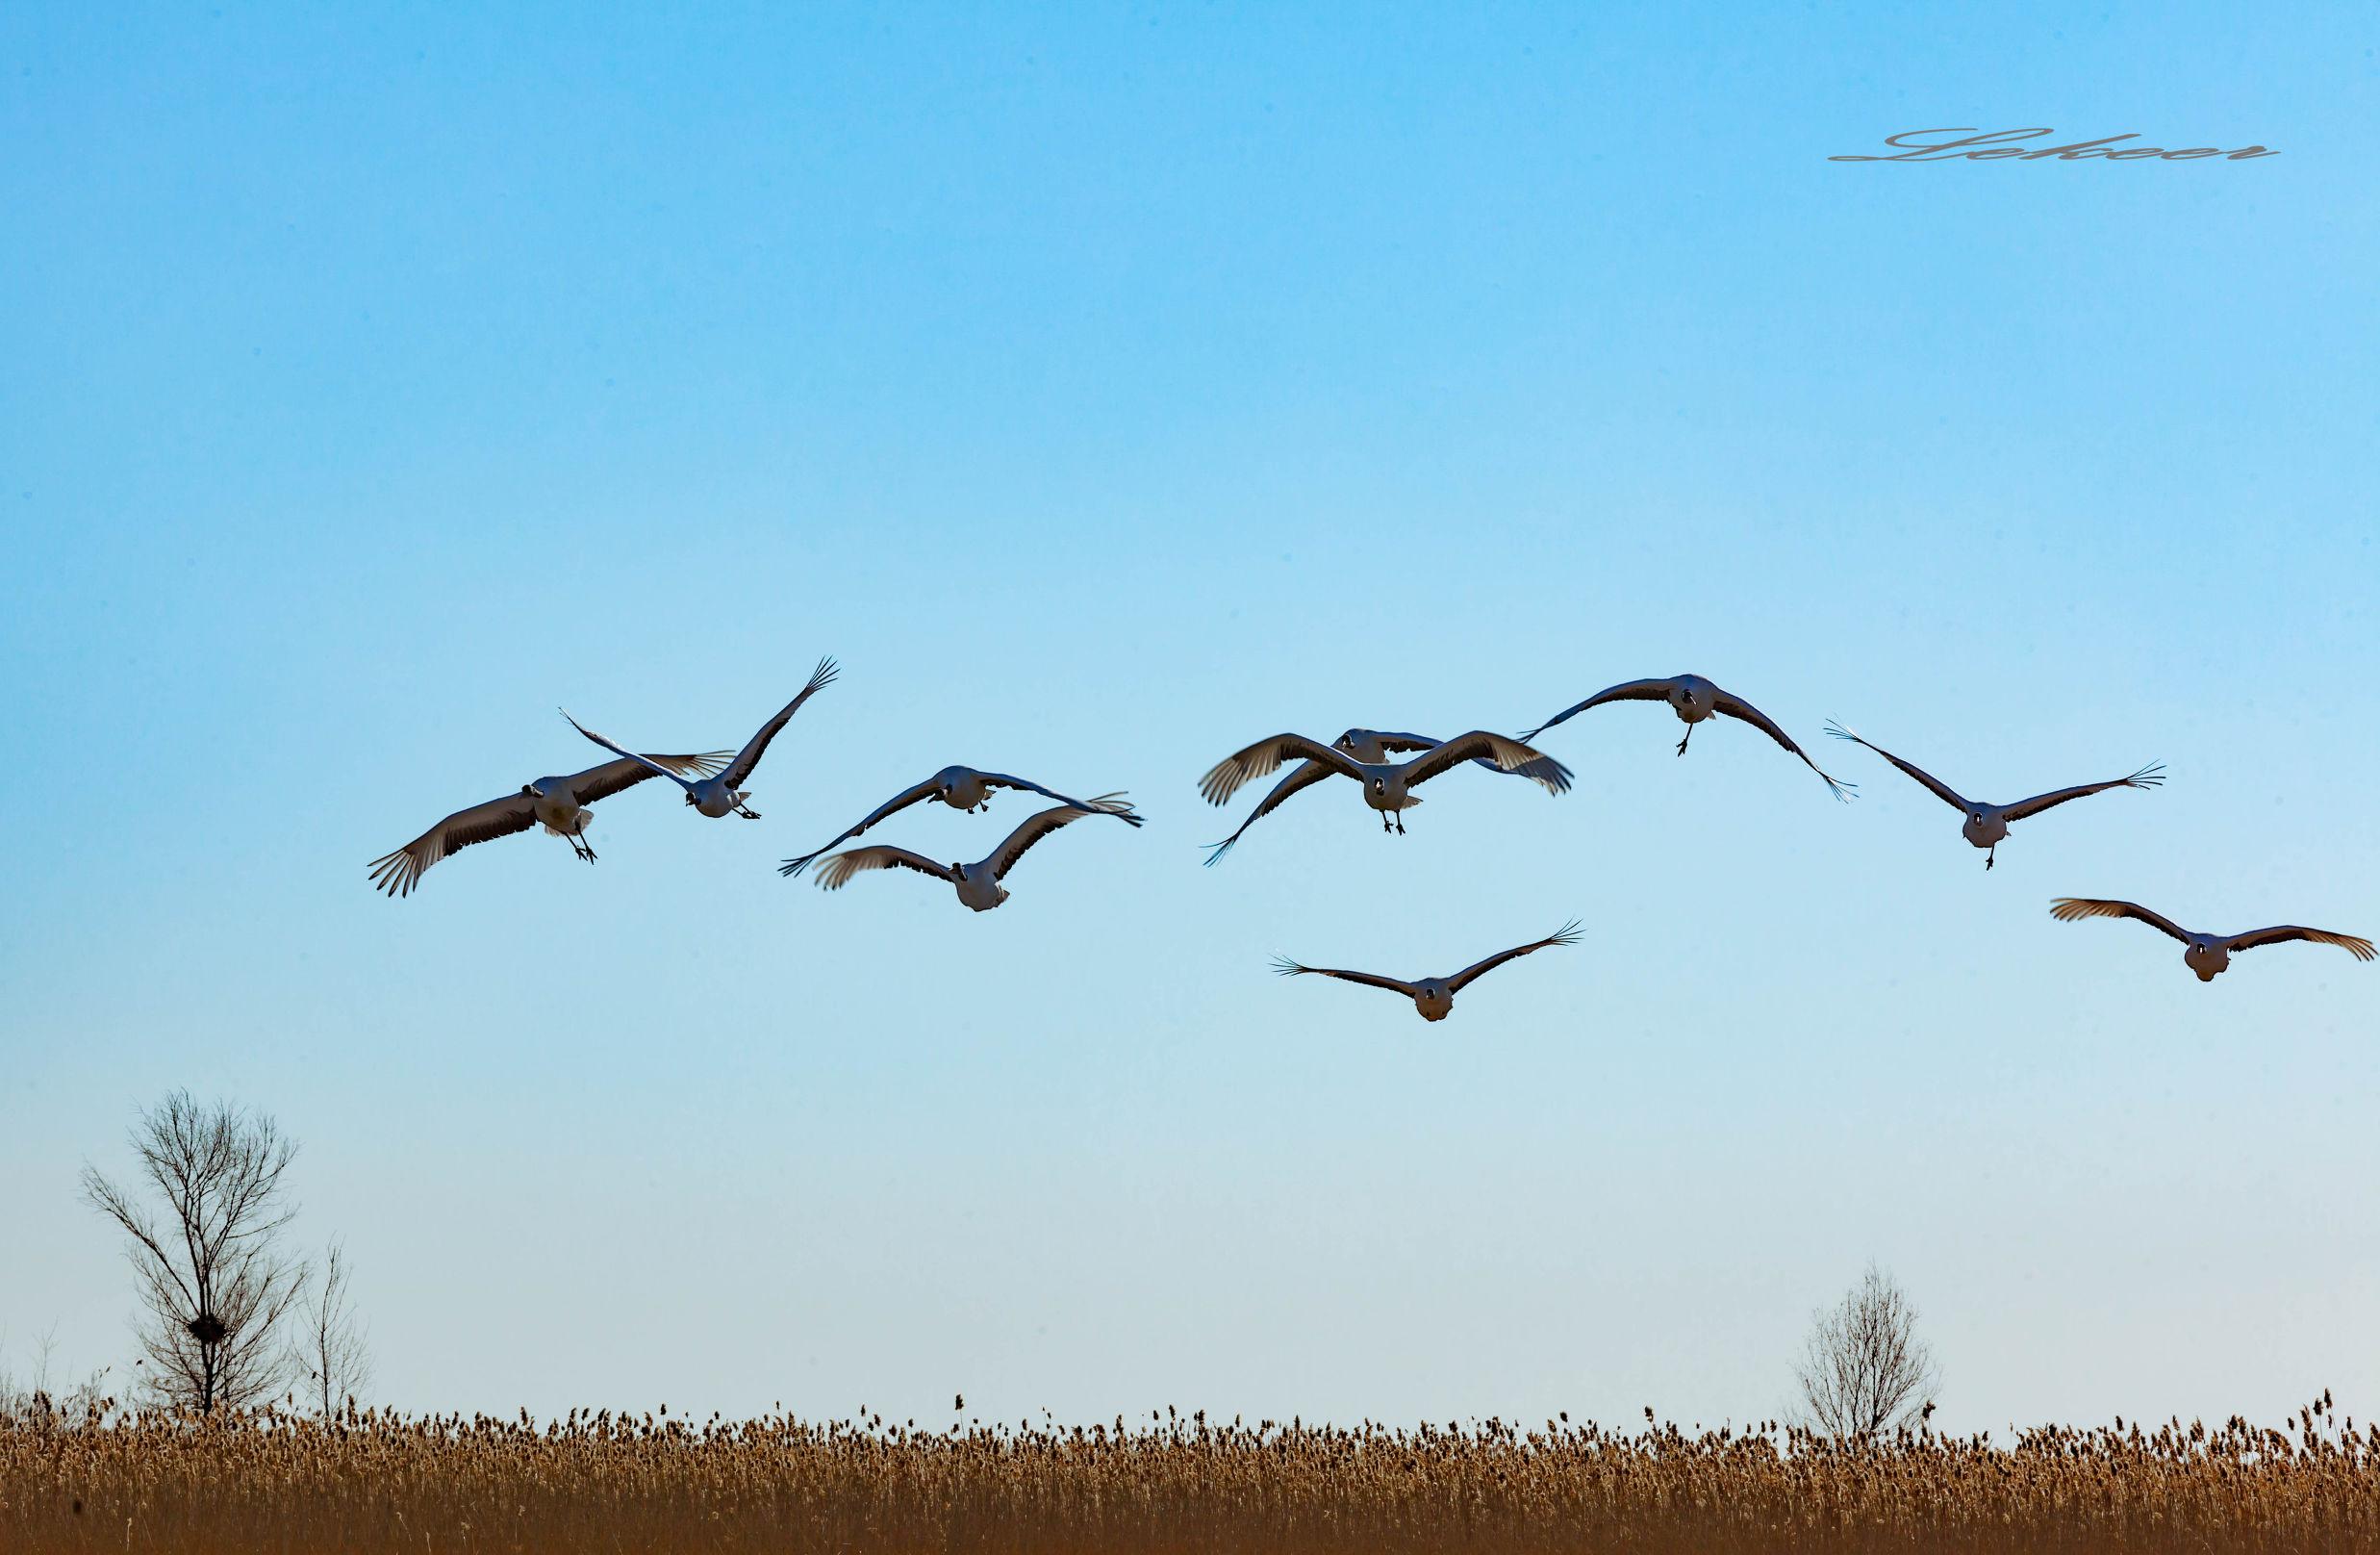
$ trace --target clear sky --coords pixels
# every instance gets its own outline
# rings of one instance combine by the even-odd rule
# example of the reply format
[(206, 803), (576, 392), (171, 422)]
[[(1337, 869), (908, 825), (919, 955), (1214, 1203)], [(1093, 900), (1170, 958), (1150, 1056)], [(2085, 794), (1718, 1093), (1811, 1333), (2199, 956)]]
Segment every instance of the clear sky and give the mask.
[[(2206, 986), (2145, 927), (2050, 921), (2053, 895), (2129, 895), (2208, 929), (2289, 921), (2380, 932), (2376, 730), (2374, 25), (2358, 8), (784, 8), (102, 10), (33, 3), (0, 12), (0, 696), (14, 757), (0, 773), (0, 1321), (17, 1364), (54, 1324), (62, 1367), (129, 1361), (133, 1290), (116, 1242), (73, 1189), (85, 1160), (120, 1171), (132, 1112), (176, 1085), (270, 1109), (300, 1139), (301, 1238), (346, 1237), (387, 1401), (410, 1407), (765, 1409), (1095, 1417), (1160, 1406), (1312, 1418), (1774, 1414), (1808, 1319), (1874, 1259), (1900, 1276), (1941, 1357), (1944, 1424), (2281, 1411), (2321, 1389), (2380, 1413), (2380, 971), (2321, 946), (2260, 949)], [(1754, 731), (1623, 705), (1550, 733), (1576, 791), (1457, 773), (1391, 839), (1347, 787), (1298, 799), (1210, 872), (1199, 850), (1236, 823), (1194, 791), (1210, 762), (1276, 729), (1525, 727), (1611, 681), (1689, 670), (1743, 693), (1863, 789), (1848, 807)], [(772, 868), (949, 761), (1136, 797), (1146, 829), (1085, 823), (1034, 851), (990, 915), (905, 874), (825, 894)], [(468, 850), (390, 903), (364, 867), (449, 810), (596, 758), (554, 709), (653, 750), (736, 746), (830, 651), (847, 669), (776, 743), (750, 786), (763, 821), (701, 820), (654, 784), (600, 807), (593, 869), (543, 834)], [(2250, 162), (1832, 164), (1900, 130), (1970, 125), (2282, 152)], [(1990, 799), (2169, 763), (2169, 787), (2089, 800), (2020, 826), (1988, 875), (1946, 807), (1821, 727), (1831, 716)], [(1272, 954), (1408, 975), (1448, 971), (1578, 916), (1588, 937), (1482, 981), (1440, 1026), (1371, 989), (1271, 976)], [(919, 810), (882, 831), (937, 858), (977, 857), (1030, 807), (1010, 796), (984, 817)]]

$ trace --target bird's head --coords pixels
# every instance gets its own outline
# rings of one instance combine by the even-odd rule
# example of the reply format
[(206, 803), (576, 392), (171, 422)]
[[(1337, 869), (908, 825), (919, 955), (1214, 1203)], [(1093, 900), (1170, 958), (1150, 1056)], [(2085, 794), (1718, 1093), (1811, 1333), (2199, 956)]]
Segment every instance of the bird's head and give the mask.
[(1384, 778), (1375, 776), (1370, 779), (1371, 789), (1375, 795), (1384, 795), (1387, 786)]
[(537, 783), (522, 784), (521, 794), (534, 800), (542, 800), (546, 796)]
[(696, 803), (695, 796), (690, 792), (682, 793), (683, 803), (688, 806), (694, 806)]

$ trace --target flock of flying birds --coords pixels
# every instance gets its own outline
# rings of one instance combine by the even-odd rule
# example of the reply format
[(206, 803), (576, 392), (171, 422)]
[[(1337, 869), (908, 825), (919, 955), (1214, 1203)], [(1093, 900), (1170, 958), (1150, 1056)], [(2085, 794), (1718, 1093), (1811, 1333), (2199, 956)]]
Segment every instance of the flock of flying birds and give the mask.
[[(1697, 675), (1624, 682), (1602, 691), (1514, 738), (1476, 729), (1445, 741), (1411, 733), (1353, 728), (1329, 743), (1288, 732), (1255, 742), (1216, 764), (1200, 781), (1201, 795), (1216, 805), (1294, 759), (1299, 763), (1207, 856), (1209, 866), (1224, 858), (1247, 829), (1298, 793), (1338, 776), (1355, 781), (1385, 830), (1402, 835), (1419, 785), (1467, 765), (1531, 780), (1557, 797), (1571, 787), (1571, 771), (1530, 742), (1579, 714), (1613, 701), (1665, 701), (1687, 727), (1676, 750), (1683, 756), (1696, 726), (1716, 715), (1749, 724), (1810, 767), (1840, 801), (1856, 786), (1828, 776), (1783, 729), (1752, 704)], [(1106, 816), (1137, 828), (1143, 821), (1121, 792), (1079, 801), (1023, 778), (951, 765), (896, 795), (820, 849), (784, 860), (779, 871), (791, 879), (817, 863), (816, 883), (833, 891), (864, 872), (899, 867), (945, 880), (973, 911), (991, 910), (1010, 896), (1001, 881), (1034, 844), (1078, 819)], [(569, 719), (579, 733), (616, 757), (580, 773), (541, 778), (510, 795), (456, 812), (368, 867), (372, 884), (392, 897), (409, 895), (427, 869), (461, 848), (543, 827), (590, 863), (596, 857), (586, 837), (594, 804), (655, 776), (678, 784), (685, 803), (706, 817), (758, 819), (745, 787), (771, 743), (807, 701), (836, 678), (837, 665), (827, 657), (798, 693), (734, 753), (640, 754)], [(982, 859), (945, 865), (903, 848), (880, 844), (831, 852), (913, 805), (932, 800), (969, 813), (987, 810), (994, 790), (1028, 791), (1058, 803), (1030, 816)], [(2091, 917), (2132, 917), (2184, 944), (2184, 963), (2204, 982), (2224, 971), (2235, 952), (2292, 940), (2337, 946), (2365, 962), (2376, 957), (2369, 939), (2290, 924), (2229, 934), (2189, 930), (2137, 903), (2059, 897), (2051, 911), (2061, 922)], [(1829, 733), (1873, 752), (1962, 814), (1962, 833), (1991, 866), (2011, 825), (2069, 802), (2118, 788), (2150, 789), (2164, 782), (2156, 764), (2116, 778), (2058, 789), (2003, 805), (1968, 799), (1913, 764), (1832, 723)], [(1442, 1020), (1464, 986), (1509, 960), (1580, 938), (1575, 921), (1551, 936), (1498, 953), (1450, 976), (1406, 980), (1279, 960), (1282, 975), (1320, 975), (1394, 991), (1411, 1000), (1425, 1020)]]

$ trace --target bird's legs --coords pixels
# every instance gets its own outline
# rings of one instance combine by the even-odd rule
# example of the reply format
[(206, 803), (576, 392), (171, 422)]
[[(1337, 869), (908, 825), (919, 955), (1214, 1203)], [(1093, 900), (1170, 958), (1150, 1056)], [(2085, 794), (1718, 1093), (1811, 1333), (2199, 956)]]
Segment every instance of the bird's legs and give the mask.
[(752, 811), (746, 803), (739, 802), (734, 813), (746, 819), (760, 819), (758, 812)]
[(574, 854), (583, 861), (594, 862), (596, 856), (591, 845), (584, 840), (583, 836), (577, 833), (570, 833), (567, 839), (572, 847)]
[(1676, 749), (1676, 753), (1681, 756), (1686, 752), (1687, 745), (1690, 740), (1693, 726), (1688, 724), (1685, 734), (1680, 741)]
[(1381, 817), (1383, 831), (1388, 832), (1393, 830), (1388, 813), (1383, 811)]
[(1395, 825), (1394, 829), (1396, 834), (1401, 835), (1405, 834), (1405, 827), (1403, 826), (1401, 814), (1395, 817)]
[(1987, 870), (1989, 871), (1993, 866), (1996, 854), (1996, 843), (1988, 848), (1987, 855)]

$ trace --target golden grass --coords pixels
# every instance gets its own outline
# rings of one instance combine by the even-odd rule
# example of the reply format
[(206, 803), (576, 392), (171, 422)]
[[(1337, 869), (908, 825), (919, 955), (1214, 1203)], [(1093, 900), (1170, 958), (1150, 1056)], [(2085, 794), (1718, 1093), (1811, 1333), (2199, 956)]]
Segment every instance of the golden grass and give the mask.
[(1625, 1434), (1556, 1420), (1529, 1430), (1495, 1420), (1462, 1429), (1216, 1424), (1197, 1415), (1081, 1428), (988, 1427), (938, 1433), (875, 1420), (810, 1425), (789, 1417), (695, 1423), (663, 1415), (577, 1415), (560, 1423), (355, 1413), (328, 1421), (266, 1413), (209, 1419), (0, 1415), (0, 1551), (993, 1551), (1038, 1555), (1153, 1551), (2333, 1551), (2380, 1548), (2380, 1429), (2337, 1420), (2317, 1404), (2279, 1430), (2245, 1423), (2041, 1429), (2007, 1443), (1929, 1436), (1839, 1445), (1782, 1428), (1687, 1434), (1668, 1425)]

